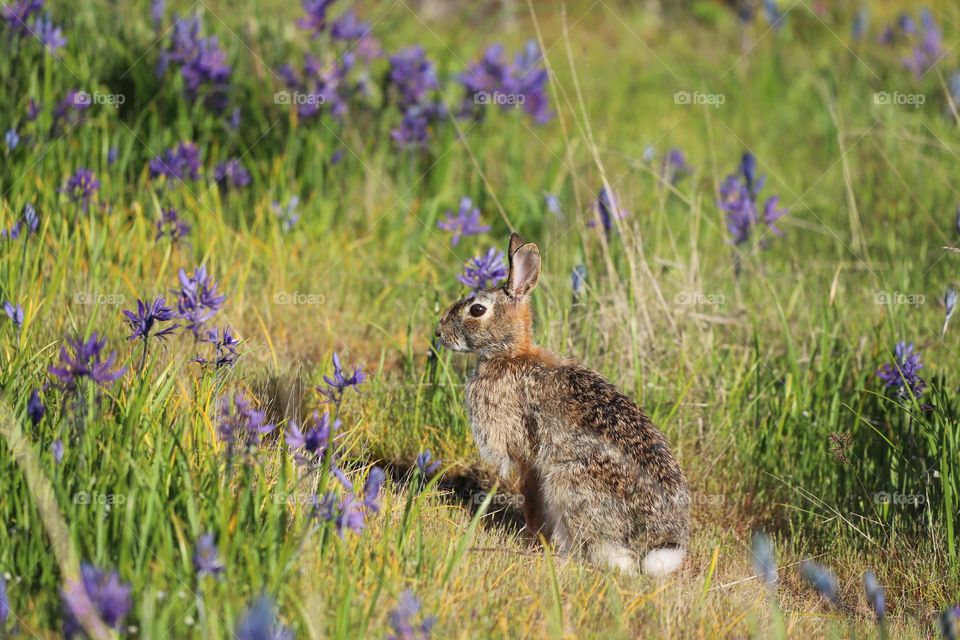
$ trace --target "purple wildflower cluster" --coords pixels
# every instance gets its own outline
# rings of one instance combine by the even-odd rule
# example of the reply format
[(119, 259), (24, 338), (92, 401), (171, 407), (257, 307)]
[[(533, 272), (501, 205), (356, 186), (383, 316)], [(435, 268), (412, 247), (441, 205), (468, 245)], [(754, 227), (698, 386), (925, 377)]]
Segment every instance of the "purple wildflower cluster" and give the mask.
[(231, 366), (236, 362), (239, 357), (237, 350), (240, 342), (233, 333), (230, 327), (224, 327), (219, 330), (213, 329), (208, 331), (205, 342), (213, 348), (214, 358), (208, 359), (199, 355), (193, 360), (203, 366), (211, 366), (215, 369), (219, 369)]
[(273, 602), (265, 596), (259, 596), (238, 621), (233, 634), (236, 640), (293, 640), (294, 636), (292, 630), (280, 623), (277, 617), (277, 613)]
[(465, 264), (464, 273), (456, 278), (463, 284), (476, 291), (493, 287), (504, 280), (508, 274), (507, 266), (504, 261), (504, 252), (491, 247), (485, 254), (473, 258)]
[(297, 211), (299, 204), (299, 196), (294, 195), (289, 198), (286, 205), (282, 206), (279, 201), (274, 201), (271, 206), (272, 211), (280, 220), (282, 230), (285, 232), (290, 232), (300, 219), (299, 213)]
[(109, 572), (102, 570), (91, 564), (85, 563), (81, 565), (81, 577), (79, 581), (67, 583), (62, 592), (63, 610), (63, 633), (66, 638), (85, 635), (84, 624), (100, 628), (104, 627), (119, 630), (124, 619), (132, 608), (131, 586), (120, 581), (117, 571)]
[(98, 385), (105, 385), (118, 379), (125, 373), (126, 367), (113, 370), (117, 355), (115, 351), (104, 357), (104, 349), (107, 341), (95, 332), (86, 340), (79, 338), (68, 339), (66, 346), (61, 347), (58, 364), (49, 367), (48, 371), (59, 380), (61, 386), (68, 390), (74, 390), (82, 380), (87, 379)]
[(897, 396), (902, 399), (919, 398), (924, 392), (926, 388), (926, 382), (920, 377), (919, 372), (923, 367), (920, 354), (914, 350), (914, 344), (901, 341), (896, 344), (894, 350), (894, 361), (884, 364), (876, 373), (877, 377), (883, 382), (886, 388), (895, 391)]
[(208, 334), (206, 324), (223, 306), (227, 296), (218, 294), (218, 284), (209, 276), (205, 265), (200, 265), (191, 275), (181, 268), (179, 272), (180, 289), (176, 291), (178, 316), (187, 322), (186, 327), (199, 340)]
[(334, 369), (332, 378), (324, 374), (323, 378), (325, 386), (317, 387), (317, 391), (325, 398), (325, 402), (333, 403), (338, 411), (346, 391), (351, 388), (355, 390), (366, 381), (367, 377), (363, 372), (362, 365), (355, 367), (349, 375), (346, 374), (338, 354), (334, 352), (332, 358), (332, 362)]
[(894, 24), (888, 25), (879, 37), (880, 43), (893, 47), (905, 47), (907, 52), (902, 59), (904, 66), (919, 78), (923, 76), (939, 62), (946, 52), (944, 47), (942, 33), (931, 12), (925, 8), (920, 11), (920, 21), (919, 26), (910, 13), (901, 13)]
[(215, 538), (213, 534), (208, 532), (201, 535), (197, 540), (193, 557), (193, 561), (194, 567), (198, 575), (209, 575), (218, 576), (224, 572), (225, 568), (219, 557), (219, 553), (215, 543)]
[(276, 95), (276, 101), (280, 103), (294, 103), (300, 118), (309, 119), (319, 114), (324, 107), (337, 119), (347, 114), (348, 101), (359, 87), (350, 83), (348, 77), (356, 62), (356, 55), (348, 53), (327, 65), (311, 54), (304, 55), (302, 71), (298, 71), (288, 64), (283, 65), (278, 72), (290, 92), (282, 92)]
[(264, 436), (274, 431), (276, 425), (266, 422), (266, 412), (254, 408), (253, 403), (243, 392), (233, 394), (232, 399), (228, 396), (221, 399), (217, 428), (218, 436), (227, 446), (231, 453), (238, 447), (254, 446), (261, 443)]
[(381, 499), (386, 473), (379, 467), (375, 466), (369, 471), (361, 492), (355, 493), (352, 485), (343, 474), (335, 470), (335, 474), (347, 490), (341, 498), (333, 491), (327, 493), (321, 498), (317, 499), (312, 515), (320, 521), (333, 523), (339, 537), (343, 538), (347, 531), (358, 533), (362, 532), (366, 525), (366, 516), (370, 513), (379, 513), (381, 506)]
[(435, 621), (435, 617), (426, 617), (418, 623), (413, 620), (420, 612), (421, 604), (412, 591), (408, 589), (402, 593), (395, 607), (389, 614), (389, 622), (392, 632), (387, 636), (389, 640), (429, 640)]
[(3, 22), (4, 30), (18, 39), (36, 39), (44, 48), (47, 53), (54, 55), (67, 44), (67, 39), (63, 36), (62, 29), (53, 23), (49, 14), (43, 12), (44, 6), (44, 0), (16, 0), (0, 8), (0, 16)]
[(8, 229), (0, 229), (0, 240), (6, 239), (15, 240), (22, 236), (26, 237), (31, 234), (36, 233), (39, 227), (39, 218), (33, 205), (27, 202), (24, 206), (21, 218), (15, 221), (13, 225)]
[(202, 37), (202, 19), (198, 16), (176, 18), (171, 31), (170, 41), (166, 49), (161, 52), (156, 70), (158, 77), (162, 77), (171, 67), (178, 66), (183, 81), (185, 94), (190, 101), (202, 100), (207, 107), (215, 113), (223, 113), (227, 108), (229, 100), (228, 96), (232, 70), (227, 61), (227, 57), (216, 36)]
[(490, 230), (490, 226), (481, 224), (479, 208), (474, 207), (471, 198), (465, 196), (461, 199), (456, 216), (449, 209), (445, 214), (445, 219), (437, 222), (438, 228), (451, 232), (451, 245), (456, 246), (462, 237), (467, 237), (484, 233)]
[(726, 223), (733, 244), (739, 245), (748, 241), (753, 228), (762, 223), (775, 235), (782, 235), (782, 231), (776, 227), (777, 221), (787, 214), (787, 209), (778, 207), (779, 196), (768, 197), (761, 209), (759, 205), (759, 194), (765, 182), (765, 176), (756, 176), (756, 158), (751, 152), (745, 152), (742, 157), (738, 174), (729, 175), (720, 186), (720, 199), (717, 206), (726, 213)]
[(151, 337), (161, 340), (175, 334), (180, 325), (175, 323), (162, 328), (160, 324), (169, 323), (177, 317), (171, 308), (166, 306), (164, 297), (159, 297), (148, 303), (138, 299), (136, 311), (122, 310), (132, 331), (127, 340), (142, 340), (142, 356), (139, 371), (143, 371), (148, 353), (149, 341)]
[(328, 411), (321, 416), (315, 410), (313, 414), (312, 425), (301, 428), (294, 421), (289, 424), (285, 433), (285, 439), (287, 446), (294, 452), (294, 458), (301, 466), (314, 468), (322, 464), (329, 451), (331, 468), (335, 463), (333, 456), (334, 449), (331, 445), (336, 438), (336, 434), (341, 424), (339, 419), (332, 420)]
[(164, 177), (169, 181), (177, 180), (182, 181), (189, 180), (194, 181), (200, 178), (201, 152), (195, 144), (189, 141), (184, 141), (166, 150), (149, 162), (149, 174), (152, 179)]
[(435, 65), (427, 57), (422, 47), (416, 45), (404, 49), (389, 57), (390, 66), (388, 76), (389, 90), (402, 116), (399, 126), (391, 130), (391, 137), (401, 148), (416, 148), (425, 146), (430, 136), (429, 131), (432, 125), (446, 117), (446, 112), (442, 103), (434, 97), (439, 87)]
[(235, 158), (219, 164), (215, 167), (215, 181), (222, 193), (225, 192), (238, 189), (247, 186), (251, 183), (251, 178), (249, 173), (243, 165), (240, 160)]
[(95, 174), (90, 170), (85, 168), (78, 168), (72, 176), (67, 181), (62, 191), (67, 195), (70, 200), (80, 205), (84, 212), (89, 211), (90, 202), (94, 195), (99, 191), (100, 183), (96, 178)]
[(171, 241), (175, 243), (189, 235), (190, 229), (189, 224), (182, 219), (176, 209), (171, 207), (171, 208), (162, 209), (160, 218), (156, 223), (157, 232), (154, 240), (158, 242), (165, 237), (169, 237)]
[(487, 49), (481, 60), (472, 65), (458, 77), (466, 92), (460, 111), (462, 115), (481, 119), (484, 114), (484, 107), (495, 104), (503, 108), (522, 108), (535, 124), (545, 124), (555, 115), (550, 110), (546, 87), (548, 74), (542, 63), (542, 55), (536, 42), (530, 39), (512, 63), (504, 61), (504, 48), (499, 44), (494, 44)]

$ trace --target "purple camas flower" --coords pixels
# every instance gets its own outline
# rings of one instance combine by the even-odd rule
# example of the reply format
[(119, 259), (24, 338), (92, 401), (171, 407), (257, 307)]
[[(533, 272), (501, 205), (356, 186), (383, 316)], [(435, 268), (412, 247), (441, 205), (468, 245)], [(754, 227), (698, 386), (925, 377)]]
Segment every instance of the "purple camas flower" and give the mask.
[(293, 640), (294, 636), (291, 630), (280, 623), (277, 619), (275, 608), (271, 600), (265, 596), (261, 596), (252, 604), (239, 620), (233, 634), (236, 640)]
[(42, 419), (45, 412), (45, 407), (39, 395), (40, 394), (35, 388), (31, 393), (27, 406), (27, 414), (34, 426), (37, 426)]
[(53, 24), (49, 15), (45, 15), (36, 17), (31, 25), (31, 29), (33, 33), (43, 46), (47, 53), (54, 55), (67, 44), (67, 40), (63, 35), (61, 28)]
[(480, 209), (473, 207), (472, 200), (468, 197), (462, 197), (456, 217), (451, 211), (447, 210), (445, 220), (438, 221), (437, 226), (452, 233), (451, 244), (455, 247), (461, 238), (481, 234), (490, 230), (490, 226), (481, 224), (480, 219)]
[(473, 258), (466, 263), (463, 274), (457, 276), (458, 281), (476, 291), (492, 287), (505, 279), (508, 274), (507, 266), (504, 262), (504, 256), (503, 252), (491, 247), (485, 254)]
[(664, 156), (661, 165), (661, 176), (665, 181), (675, 185), (680, 179), (692, 173), (692, 169), (686, 161), (684, 153), (679, 148), (670, 148)]
[(165, 300), (162, 296), (149, 302), (137, 299), (137, 311), (123, 310), (131, 329), (132, 333), (128, 336), (128, 340), (135, 340), (140, 339), (145, 342), (151, 337), (162, 339), (175, 334), (180, 325), (176, 324), (160, 329), (159, 324), (172, 321), (176, 316), (170, 307), (165, 306)]
[(923, 367), (920, 354), (914, 351), (914, 344), (901, 341), (895, 345), (894, 354), (894, 361), (883, 365), (876, 373), (877, 377), (883, 382), (885, 387), (896, 391), (898, 397), (903, 399), (918, 398), (922, 395), (926, 387), (926, 382), (920, 377), (919, 372)]
[(29, 24), (43, 10), (44, 0), (16, 0), (8, 4), (5, 4), (0, 10), (3, 19), (9, 29), (15, 34), (24, 37), (31, 35), (30, 31)]
[(399, 126), (391, 130), (390, 136), (399, 147), (409, 149), (424, 148), (429, 139), (430, 135), (430, 126), (432, 122), (431, 111), (417, 106), (411, 106), (405, 110)]
[(544, 200), (547, 210), (552, 214), (558, 217), (562, 217), (563, 215), (558, 196), (551, 193), (544, 193)]
[(571, 286), (574, 304), (580, 301), (586, 284), (587, 272), (586, 266), (582, 264), (576, 264), (571, 272)]
[(195, 180), (199, 178), (201, 162), (201, 153), (194, 143), (187, 141), (180, 143), (176, 146), (168, 149), (149, 162), (149, 174), (152, 179), (156, 179), (162, 176), (170, 180)]
[(751, 152), (745, 152), (742, 157), (738, 174), (729, 175), (720, 186), (720, 199), (717, 205), (725, 214), (727, 228), (731, 235), (732, 244), (739, 245), (748, 241), (754, 227), (762, 223), (775, 235), (783, 235), (782, 231), (776, 226), (776, 222), (788, 213), (787, 208), (778, 208), (779, 196), (768, 197), (763, 206), (761, 213), (758, 208), (759, 194), (765, 183), (765, 176), (756, 174), (756, 158)]
[(331, 36), (334, 40), (357, 41), (369, 36), (371, 28), (369, 24), (358, 19), (353, 9), (348, 9), (331, 23)]
[(24, 320), (24, 311), (21, 305), (17, 304), (16, 305), (9, 301), (5, 301), (3, 304), (3, 308), (4, 312), (13, 324), (18, 333), (22, 327)]
[[(904, 58), (904, 65), (919, 78), (926, 74), (941, 58), (944, 54), (942, 32), (928, 9), (921, 9), (921, 30), (919, 34), (919, 41), (915, 43), (910, 55)], [(912, 35), (916, 27), (910, 33), (904, 28), (904, 32)]]
[(179, 272), (180, 290), (176, 292), (178, 296), (178, 301), (177, 305), (179, 316), (187, 322), (186, 328), (192, 332), (198, 340), (205, 330), (205, 323), (213, 317), (217, 311), (221, 309), (226, 299), (226, 295), (218, 295), (216, 283), (208, 275), (205, 265), (201, 265), (189, 276), (182, 268)]
[(224, 327), (219, 332), (216, 330), (209, 330), (204, 341), (210, 344), (214, 347), (215, 355), (214, 359), (210, 360), (198, 356), (193, 360), (202, 365), (210, 365), (217, 369), (228, 366), (232, 366), (236, 362), (239, 357), (237, 350), (240, 341), (233, 334), (230, 327)]
[(375, 466), (370, 469), (364, 484), (362, 496), (364, 505), (367, 510), (374, 513), (379, 513), (381, 506), (381, 496), (385, 480), (385, 473), (380, 466)]
[(20, 137), (17, 132), (15, 128), (10, 128), (6, 133), (4, 137), (4, 141), (8, 151), (12, 151), (16, 149), (20, 141)]
[(0, 573), (0, 632), (5, 632), (5, 628), (10, 615), (10, 608), (7, 590), (6, 580), (4, 576)]
[(422, 477), (430, 477), (440, 466), (440, 461), (433, 459), (432, 454), (429, 449), (427, 449), (419, 453), (416, 459), (416, 467)]
[(179, 217), (178, 211), (174, 208), (162, 209), (160, 218), (156, 224), (157, 234), (156, 232), (155, 241), (159, 241), (163, 237), (169, 237), (171, 241), (175, 243), (188, 235), (190, 231), (190, 225)]
[[(54, 106), (52, 130), (55, 135), (68, 129), (79, 126), (83, 120), (84, 112), (90, 108), (91, 104), (86, 93), (74, 89), (67, 92), (64, 98)], [(34, 120), (39, 113), (39, 107), (34, 104)], [(32, 115), (28, 112), (28, 119)]]
[(521, 107), (538, 124), (543, 124), (554, 116), (549, 110), (549, 100), (546, 92), (547, 72), (542, 63), (542, 55), (535, 41), (530, 40), (511, 65), (503, 60), (504, 48), (497, 43), (489, 47), (480, 61), (471, 65), (458, 79), (467, 91), (460, 108), (460, 114), (479, 118), (483, 116), (483, 108), (491, 104), (499, 104), (502, 109)]
[(166, 7), (166, 0), (151, 0), (151, 18), (154, 30), (160, 32), (164, 19)]
[(362, 532), (365, 526), (365, 515), (360, 502), (352, 495), (348, 495), (338, 500), (335, 494), (330, 492), (320, 499), (313, 512), (313, 517), (326, 522), (333, 522), (339, 537), (343, 538), (346, 531), (352, 531), (356, 533)]
[(81, 566), (81, 581), (67, 583), (62, 592), (62, 598), (64, 606), (63, 632), (67, 638), (83, 634), (81, 621), (98, 620), (108, 627), (114, 629), (120, 629), (123, 620), (132, 608), (131, 587), (127, 584), (122, 583), (117, 572), (107, 572), (84, 562)]
[(388, 636), (388, 640), (428, 640), (436, 618), (428, 617), (416, 624), (413, 619), (420, 612), (421, 604), (410, 589), (404, 591), (395, 607), (389, 614), (389, 623), (393, 633)]
[(28, 204), (24, 205), (22, 218), (16, 221), (10, 229), (6, 229), (0, 230), (0, 239), (7, 239), (14, 240), (19, 238), (25, 230), (28, 234), (37, 232), (39, 225), (39, 218), (32, 204)]
[(64, 453), (64, 446), (62, 440), (58, 439), (51, 442), (50, 450), (53, 456), (56, 463), (60, 464), (62, 461)]
[(99, 189), (100, 185), (93, 172), (85, 168), (79, 168), (68, 180), (63, 190), (73, 202), (80, 203), (84, 211), (88, 211), (91, 198), (96, 194)]
[(266, 422), (266, 412), (256, 410), (249, 399), (241, 392), (233, 394), (232, 407), (230, 397), (224, 397), (221, 402), (217, 428), (220, 439), (230, 447), (252, 445), (259, 444), (263, 436), (275, 430), (275, 425)]
[(306, 15), (297, 20), (297, 25), (302, 28), (312, 32), (312, 38), (317, 38), (326, 28), (328, 23), (327, 12), (335, 0), (302, 0), (302, 5)]
[(125, 373), (126, 367), (110, 371), (116, 362), (116, 352), (111, 352), (104, 360), (104, 348), (106, 344), (106, 339), (101, 339), (95, 331), (86, 341), (79, 338), (67, 339), (67, 346), (61, 347), (58, 365), (49, 367), (48, 371), (57, 378), (63, 387), (69, 390), (74, 390), (81, 379), (88, 379), (99, 385), (105, 385), (118, 379)]
[(224, 572), (225, 568), (219, 558), (219, 553), (215, 543), (215, 539), (213, 533), (204, 533), (197, 539), (193, 560), (194, 567), (198, 575), (218, 575)]
[(347, 77), (354, 64), (355, 57), (349, 53), (341, 57), (331, 64), (324, 64), (321, 60), (310, 54), (305, 55), (302, 74), (288, 64), (282, 66), (278, 72), (288, 88), (295, 92), (296, 101), (286, 100), (296, 104), (297, 112), (301, 118), (309, 119), (319, 114), (324, 107), (337, 118), (344, 116), (348, 109), (347, 100), (352, 90)]
[(226, 192), (230, 190), (237, 189), (247, 186), (251, 183), (251, 178), (249, 173), (239, 159), (231, 159), (226, 162), (218, 164), (215, 169), (215, 180), (221, 192)]
[(294, 457), (298, 464), (305, 466), (311, 466), (321, 463), (325, 454), (332, 443), (341, 424), (339, 420), (331, 420), (329, 412), (325, 412), (322, 418), (316, 410), (313, 415), (313, 426), (305, 426), (302, 431), (295, 423), (291, 423), (285, 433), (285, 440), (288, 447), (294, 451)]
[(227, 58), (216, 37), (201, 38), (202, 23), (199, 17), (176, 19), (172, 29), (170, 45), (161, 53), (157, 67), (157, 75), (162, 76), (172, 64), (179, 65), (186, 95), (191, 101), (203, 97), (207, 107), (216, 113), (222, 113), (227, 107), (227, 97), (232, 70), (227, 62)]
[(810, 560), (804, 559), (800, 565), (801, 576), (822, 595), (825, 599), (834, 604), (839, 603), (838, 584), (836, 575), (829, 569)]
[(327, 388), (317, 387), (317, 391), (327, 399), (326, 402), (332, 402), (339, 405), (346, 390), (350, 388), (356, 389), (365, 382), (367, 377), (363, 372), (362, 365), (355, 367), (350, 375), (345, 374), (338, 354), (334, 352), (332, 358), (334, 370), (332, 378), (324, 374), (323, 379)]
[(762, 5), (765, 18), (769, 24), (774, 30), (778, 30), (783, 26), (784, 14), (779, 8), (775, 0), (763, 0)]
[(389, 58), (390, 69), (388, 78), (397, 97), (398, 103), (401, 107), (407, 107), (415, 105), (424, 105), (429, 94), (439, 87), (435, 66), (427, 57), (423, 48), (418, 45), (403, 49)]

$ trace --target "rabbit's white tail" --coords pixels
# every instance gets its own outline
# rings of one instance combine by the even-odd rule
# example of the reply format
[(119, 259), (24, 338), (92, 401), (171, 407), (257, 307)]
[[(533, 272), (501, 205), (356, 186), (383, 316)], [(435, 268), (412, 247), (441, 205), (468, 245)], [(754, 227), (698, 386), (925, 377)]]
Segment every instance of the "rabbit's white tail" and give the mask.
[(682, 548), (674, 547), (670, 548), (664, 548), (654, 549), (648, 552), (643, 559), (641, 565), (641, 569), (644, 574), (655, 577), (660, 577), (668, 575), (677, 569), (682, 563), (686, 554), (686, 550)]

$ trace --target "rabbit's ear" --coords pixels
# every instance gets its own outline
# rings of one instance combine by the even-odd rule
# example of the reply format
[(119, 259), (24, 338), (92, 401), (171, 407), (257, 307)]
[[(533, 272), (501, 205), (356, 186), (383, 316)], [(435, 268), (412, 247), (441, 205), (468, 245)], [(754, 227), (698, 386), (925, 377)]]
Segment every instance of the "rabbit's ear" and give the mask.
[(512, 232), (510, 238), (508, 252), (508, 256), (512, 261), (512, 257), (521, 246), (525, 244), (520, 235), (515, 232)]
[[(510, 270), (506, 288), (507, 293), (514, 298), (524, 296), (530, 293), (536, 286), (540, 275), (541, 267), (541, 259), (539, 249), (535, 243), (523, 243), (510, 254)], [(515, 233), (511, 239), (511, 247), (513, 244), (513, 237), (520, 239)]]

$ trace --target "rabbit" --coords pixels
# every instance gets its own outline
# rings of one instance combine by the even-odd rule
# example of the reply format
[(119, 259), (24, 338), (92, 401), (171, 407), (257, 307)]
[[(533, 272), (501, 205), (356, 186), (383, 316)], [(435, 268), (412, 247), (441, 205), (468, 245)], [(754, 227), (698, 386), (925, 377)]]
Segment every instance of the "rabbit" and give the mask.
[(441, 345), (453, 351), (475, 353), (479, 360), (466, 385), (466, 404), (471, 430), (480, 454), (505, 480), (518, 473), (527, 527), (535, 535), (542, 534), (562, 554), (576, 554), (594, 564), (611, 566), (624, 572), (664, 576), (678, 569), (684, 559), (688, 542), (690, 499), (687, 481), (666, 440), (640, 407), (595, 371), (532, 344), (531, 293), (539, 281), (541, 262), (539, 248), (513, 233), (509, 243), (509, 276), (503, 286), (471, 293), (444, 312), (435, 333)]

